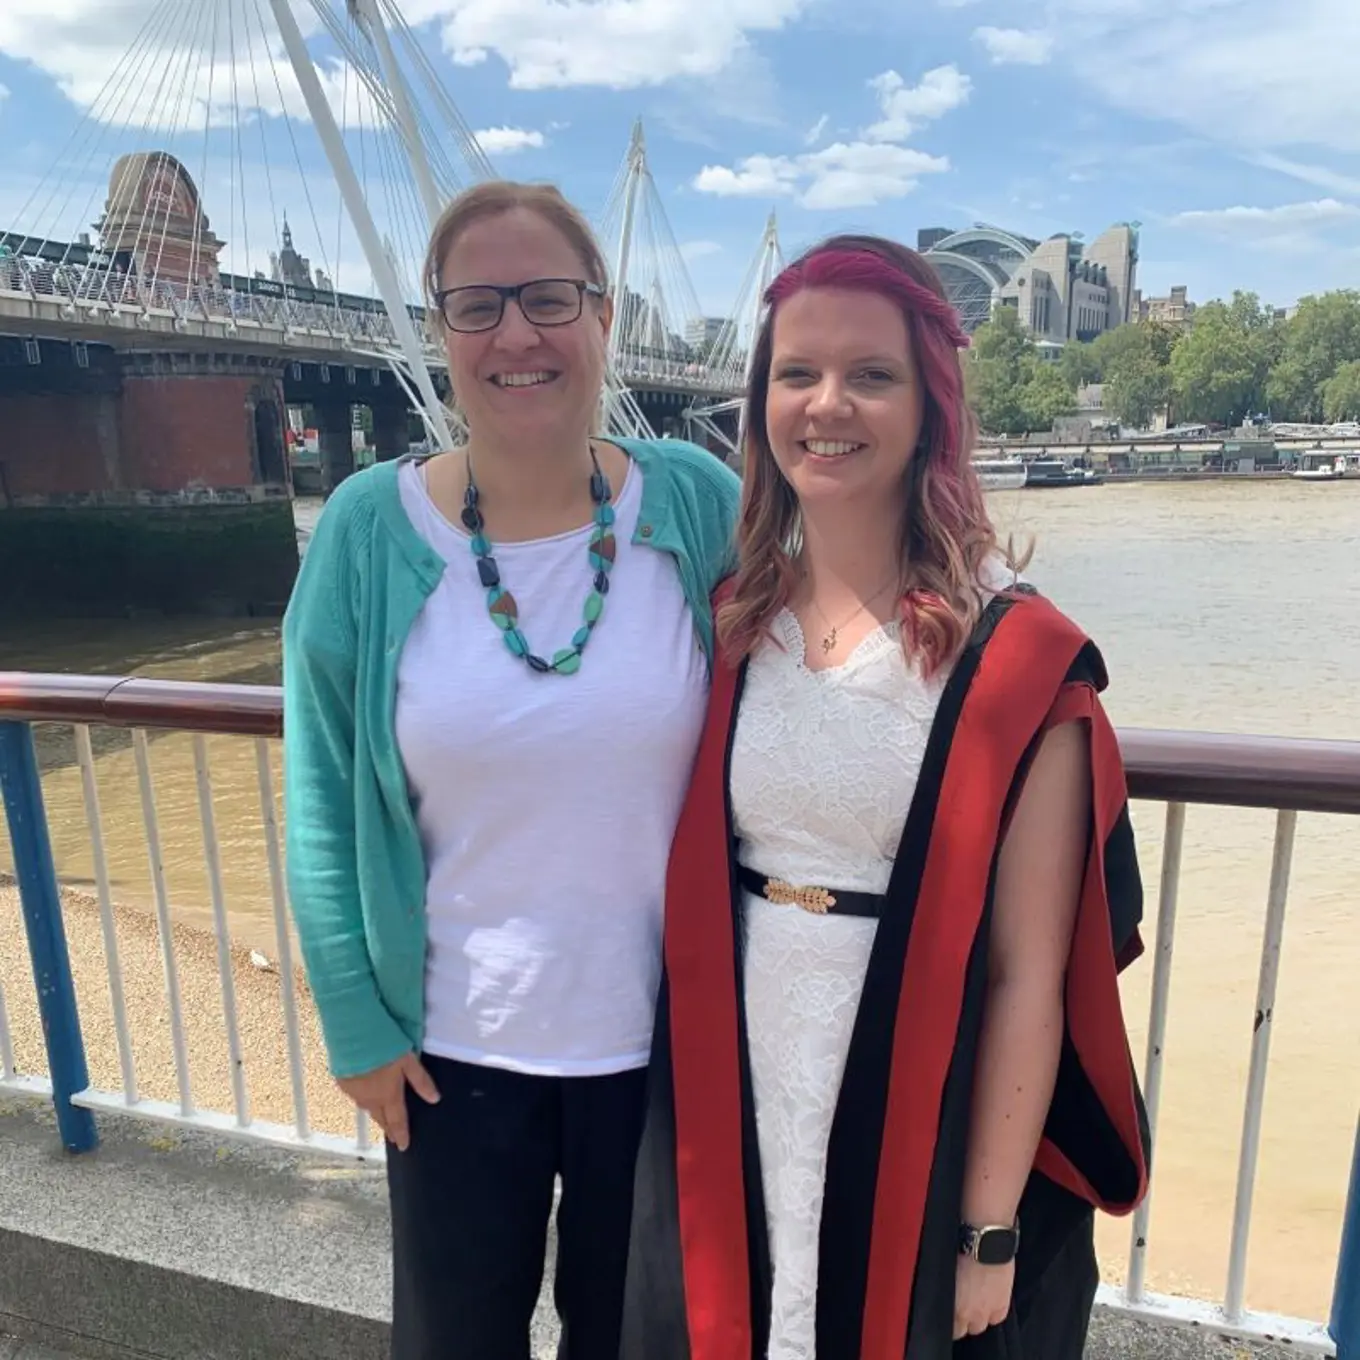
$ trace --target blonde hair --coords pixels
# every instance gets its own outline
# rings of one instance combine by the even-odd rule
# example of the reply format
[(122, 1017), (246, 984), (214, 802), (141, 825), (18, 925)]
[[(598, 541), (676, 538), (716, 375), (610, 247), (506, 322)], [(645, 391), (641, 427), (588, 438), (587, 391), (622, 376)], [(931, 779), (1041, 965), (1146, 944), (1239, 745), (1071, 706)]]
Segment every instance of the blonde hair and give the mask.
[(480, 183), (462, 192), (449, 203), (434, 228), (426, 256), (423, 276), (429, 303), (433, 309), (445, 258), (459, 237), (474, 223), (518, 209), (533, 212), (559, 231), (577, 254), (588, 281), (608, 288), (608, 271), (602, 251), (586, 218), (553, 186), (498, 180)]

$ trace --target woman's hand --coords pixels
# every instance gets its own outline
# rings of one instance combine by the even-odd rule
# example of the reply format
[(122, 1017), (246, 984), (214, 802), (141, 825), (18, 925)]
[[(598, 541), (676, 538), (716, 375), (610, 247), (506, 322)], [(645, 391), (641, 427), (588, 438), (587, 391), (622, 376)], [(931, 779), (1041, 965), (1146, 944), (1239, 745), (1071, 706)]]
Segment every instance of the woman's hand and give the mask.
[(1004, 1322), (1010, 1310), (1014, 1279), (1014, 1262), (1003, 1265), (982, 1265), (970, 1257), (960, 1255), (956, 1275), (954, 1340), (981, 1333)]
[(409, 1145), (409, 1132), (404, 1088), (408, 1085), (427, 1103), (438, 1103), (440, 1094), (433, 1080), (414, 1053), (407, 1053), (393, 1062), (357, 1077), (336, 1079), (340, 1089), (381, 1128), (387, 1139), (400, 1151), (405, 1151)]

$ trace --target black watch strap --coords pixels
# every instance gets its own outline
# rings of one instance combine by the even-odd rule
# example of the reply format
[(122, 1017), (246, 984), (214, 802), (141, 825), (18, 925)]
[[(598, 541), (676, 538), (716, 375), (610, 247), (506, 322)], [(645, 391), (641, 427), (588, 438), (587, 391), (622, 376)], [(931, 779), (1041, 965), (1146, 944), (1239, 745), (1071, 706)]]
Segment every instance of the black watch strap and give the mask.
[(1012, 1262), (1018, 1253), (1020, 1236), (1018, 1223), (1009, 1227), (961, 1225), (959, 1240), (959, 1253), (985, 1265), (1003, 1265)]

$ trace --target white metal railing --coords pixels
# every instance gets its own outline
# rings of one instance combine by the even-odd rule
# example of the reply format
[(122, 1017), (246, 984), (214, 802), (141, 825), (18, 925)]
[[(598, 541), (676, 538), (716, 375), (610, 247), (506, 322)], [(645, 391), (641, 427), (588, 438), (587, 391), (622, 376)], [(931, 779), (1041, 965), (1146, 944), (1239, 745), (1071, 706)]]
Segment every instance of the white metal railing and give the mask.
[[(80, 779), (80, 812), (92, 859), (121, 1089), (100, 1089), (88, 1083), (69, 1097), (77, 1110), (115, 1112), (335, 1157), (381, 1159), (383, 1150), (360, 1115), (349, 1133), (318, 1132), (309, 1109), (298, 988), (287, 909), (269, 733), (280, 728), (278, 691), (263, 688), (0, 675), (0, 767), (9, 811), (26, 798), (41, 811), (41, 797), (15, 759), (19, 732), (31, 747), (30, 721), (71, 720)], [(1166, 804), (1143, 1085), (1154, 1145), (1162, 1104), (1168, 1010), (1188, 803), (1268, 807), (1274, 797), (1287, 806), (1277, 812), (1237, 1175), (1226, 1286), (1220, 1302), (1150, 1294), (1146, 1287), (1153, 1199), (1150, 1194), (1134, 1215), (1125, 1284), (1100, 1288), (1099, 1307), (1152, 1322), (1196, 1326), (1234, 1337), (1278, 1339), (1312, 1356), (1337, 1354), (1324, 1323), (1252, 1312), (1246, 1305), (1246, 1272), (1280, 959), (1298, 812), (1360, 812), (1360, 744), (1261, 742), (1126, 732), (1124, 742), (1133, 796)], [(218, 804), (205, 733), (235, 733), (234, 741), (254, 743), (251, 774), (242, 786), (239, 762), (231, 796), (234, 807), (247, 797), (259, 804), (291, 1095), (291, 1119), (271, 1122), (253, 1116), (237, 1004), (218, 828)], [(203, 1109), (195, 1100), (149, 732), (189, 730), (194, 788), (210, 904), (221, 1005), (231, 1072), (231, 1109)], [(102, 721), (129, 729), (154, 906), (177, 1100), (151, 1099), (139, 1088), (115, 914), (90, 722)], [(18, 1073), (4, 996), (0, 990), (0, 1090), (51, 1095), (55, 1084), (40, 1073)]]
[[(366, 1117), (358, 1112), (352, 1138), (323, 1133), (310, 1127), (293, 948), (287, 913), (278, 817), (268, 738), (239, 738), (254, 742), (259, 804), (269, 876), (274, 937), (281, 983), (281, 1021), (285, 1031), (292, 1099), (292, 1121), (286, 1125), (252, 1119), (235, 991), (226, 897), (223, 888), (211, 769), (204, 733), (192, 735), (194, 772), (217, 955), (217, 967), (234, 1105), (230, 1112), (201, 1109), (195, 1100), (172, 924), (173, 915), (163, 856), (148, 730), (134, 727), (132, 737), (155, 908), (178, 1095), (177, 1105), (145, 1098), (138, 1093), (132, 1059), (132, 1036), (122, 996), (123, 980), (115, 945), (106, 952), (110, 996), (114, 997), (115, 1025), (124, 1078), (122, 1091), (85, 1090), (74, 1102), (81, 1106), (237, 1134), (270, 1144), (334, 1155), (382, 1159), (384, 1149), (371, 1143)], [(85, 810), (92, 845), (101, 843), (103, 835), (88, 726), (75, 725), (82, 783), (91, 794)], [(101, 908), (112, 899), (107, 866), (96, 857), (96, 884)], [(113, 940), (111, 911), (106, 941)]]
[[(1247, 1310), (1245, 1288), (1270, 1046), (1298, 812), (1290, 808), (1277, 812), (1238, 1166), (1225, 1291), (1221, 1304), (1148, 1293), (1146, 1283), (1154, 1175), (1148, 1193), (1133, 1215), (1126, 1280), (1121, 1289), (1102, 1285), (1097, 1301), (1104, 1307), (1149, 1321), (1163, 1321), (1201, 1327), (1241, 1339), (1272, 1339), (1296, 1347), (1301, 1353), (1334, 1357), (1336, 1350), (1324, 1323)], [(1153, 956), (1153, 973), (1143, 1081), (1145, 1103), (1155, 1157), (1166, 1044), (1167, 1018), (1187, 807), (1182, 801), (1167, 802)]]

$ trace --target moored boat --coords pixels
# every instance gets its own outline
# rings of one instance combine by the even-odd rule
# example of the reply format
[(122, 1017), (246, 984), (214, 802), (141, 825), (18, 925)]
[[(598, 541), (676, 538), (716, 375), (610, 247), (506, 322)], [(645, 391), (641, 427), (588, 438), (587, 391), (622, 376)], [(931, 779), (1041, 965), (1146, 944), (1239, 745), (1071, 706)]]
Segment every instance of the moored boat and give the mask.
[(1027, 474), (1025, 465), (1018, 456), (976, 457), (971, 460), (985, 491), (1018, 489), (1026, 486)]
[(1025, 487), (1045, 488), (1085, 486), (1099, 484), (1102, 479), (1091, 469), (1057, 457), (1045, 457), (1034, 459), (1025, 464), (1026, 472)]
[(1360, 454), (1352, 454), (1348, 455), (1343, 453), (1314, 462), (1309, 460), (1302, 466), (1291, 471), (1290, 475), (1293, 479), (1308, 482), (1332, 482), (1348, 478), (1360, 479)]

